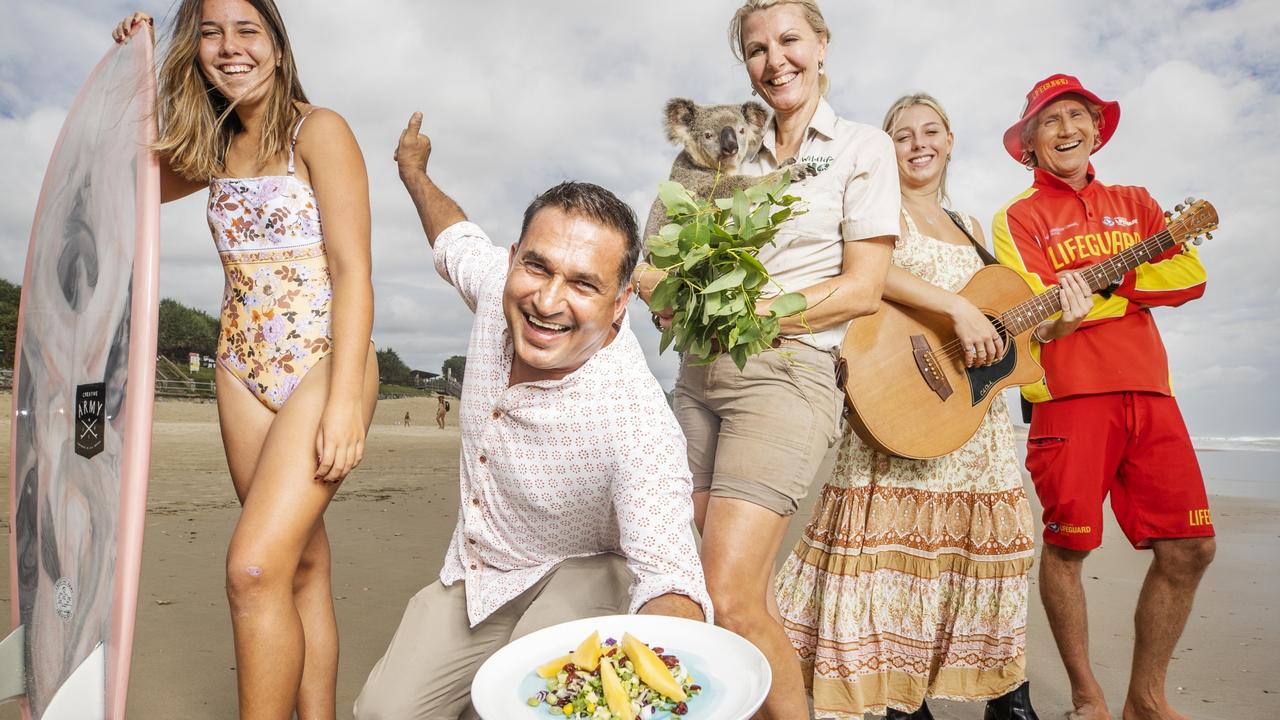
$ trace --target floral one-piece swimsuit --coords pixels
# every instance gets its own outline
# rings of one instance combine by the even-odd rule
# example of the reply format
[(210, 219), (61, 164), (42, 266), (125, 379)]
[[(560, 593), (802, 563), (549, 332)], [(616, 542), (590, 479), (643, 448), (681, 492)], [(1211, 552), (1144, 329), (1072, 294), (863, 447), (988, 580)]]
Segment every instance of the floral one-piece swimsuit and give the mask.
[(237, 378), (269, 409), (277, 412), (306, 375), (332, 348), (330, 317), (332, 286), (315, 192), (295, 176), (295, 149), (299, 131), (309, 112), (296, 125), (288, 153), (288, 175), (210, 179), (208, 222), (225, 271), (225, 284), (216, 361)]

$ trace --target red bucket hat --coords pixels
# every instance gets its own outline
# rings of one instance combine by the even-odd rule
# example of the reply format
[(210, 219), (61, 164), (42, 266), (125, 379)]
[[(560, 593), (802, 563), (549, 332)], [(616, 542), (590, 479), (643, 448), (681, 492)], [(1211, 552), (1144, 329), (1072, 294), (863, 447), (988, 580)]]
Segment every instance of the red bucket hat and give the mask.
[(1119, 102), (1113, 101), (1103, 101), (1096, 95), (1084, 88), (1078, 79), (1074, 76), (1059, 73), (1052, 75), (1036, 84), (1026, 96), (1026, 103), (1019, 120), (1004, 133), (1003, 140), (1007, 152), (1017, 161), (1021, 163), (1023, 155), (1022, 130), (1026, 122), (1051, 102), (1064, 94), (1073, 93), (1081, 95), (1099, 107), (1101, 116), (1098, 147), (1093, 152), (1105, 145), (1116, 130), (1120, 114)]

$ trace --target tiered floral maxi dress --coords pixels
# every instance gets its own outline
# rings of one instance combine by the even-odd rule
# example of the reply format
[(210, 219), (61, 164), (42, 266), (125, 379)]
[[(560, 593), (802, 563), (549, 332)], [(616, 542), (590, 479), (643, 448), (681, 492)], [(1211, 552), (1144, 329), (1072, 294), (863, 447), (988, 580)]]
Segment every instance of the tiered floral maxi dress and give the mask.
[[(837, 463), (802, 537), (776, 577), (777, 598), (787, 634), (799, 654), (819, 717), (861, 718), (865, 711), (883, 713), (886, 706), (909, 712), (917, 709), (926, 697), (979, 700), (1000, 696), (1024, 682), (1028, 573), (1033, 561), (1033, 523), (1015, 451), (1015, 440), (1004, 397), (997, 397), (975, 436), (953, 454), (920, 462), (876, 452), (850, 432), (842, 438)], [(892, 254), (894, 264), (947, 291), (958, 292), (983, 263), (972, 246), (952, 244), (921, 234), (904, 211), (908, 231)]]

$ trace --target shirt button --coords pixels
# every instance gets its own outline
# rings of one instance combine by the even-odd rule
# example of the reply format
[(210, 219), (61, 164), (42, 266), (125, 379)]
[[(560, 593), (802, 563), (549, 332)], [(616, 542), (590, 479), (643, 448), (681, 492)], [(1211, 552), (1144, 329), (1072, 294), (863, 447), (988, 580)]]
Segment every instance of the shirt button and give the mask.
[(496, 409), (492, 411), (491, 417), (496, 420), (500, 418), (501, 414), (501, 412), (500, 411)]
[(480, 506), (480, 499), (478, 498), (473, 498), (472, 500), (472, 504), (476, 506)]
[(478, 459), (481, 464), (485, 464), (487, 462), (487, 458), (485, 455), (481, 454)]
[(468, 539), (467, 542), (471, 545), (475, 545), (476, 543), (477, 542), (473, 539)]
[(471, 570), (475, 570), (477, 569), (477, 565), (475, 563), (471, 563), (470, 566), (469, 566)]

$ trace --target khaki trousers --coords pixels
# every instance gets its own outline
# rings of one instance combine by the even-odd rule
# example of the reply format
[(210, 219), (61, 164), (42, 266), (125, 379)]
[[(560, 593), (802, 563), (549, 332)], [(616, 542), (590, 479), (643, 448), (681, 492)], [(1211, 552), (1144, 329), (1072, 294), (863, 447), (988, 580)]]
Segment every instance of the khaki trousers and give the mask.
[(384, 656), (376, 663), (353, 707), (356, 720), (464, 720), (477, 717), (470, 706), (470, 684), (483, 661), (512, 640), (547, 626), (586, 617), (626, 613), (629, 606), (629, 588), (632, 576), (621, 556), (609, 553), (563, 561), (535, 585), (472, 628), (468, 624), (464, 583), (457, 582), (447, 587), (436, 581), (412, 597)]
[(751, 357), (740, 371), (726, 353), (709, 365), (695, 365), (689, 355), (684, 357), (673, 394), (673, 410), (687, 439), (687, 453), (695, 492), (710, 491), (712, 496), (745, 500), (785, 517), (794, 514), (812, 482), (825, 455), (838, 438), (843, 394), (837, 387), (834, 354), (799, 343), (789, 343), (778, 349)]

